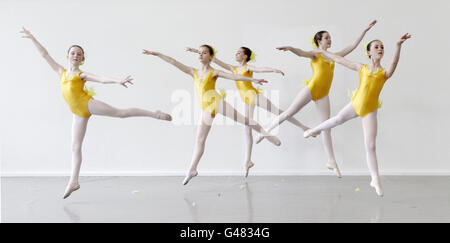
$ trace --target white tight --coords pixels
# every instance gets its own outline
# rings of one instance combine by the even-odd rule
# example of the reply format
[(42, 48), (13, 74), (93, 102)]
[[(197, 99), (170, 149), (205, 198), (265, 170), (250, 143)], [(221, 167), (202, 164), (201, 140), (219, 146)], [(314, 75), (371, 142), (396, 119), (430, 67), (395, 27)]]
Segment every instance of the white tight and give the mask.
[[(308, 87), (304, 87), (297, 95), (292, 103), (286, 111), (282, 112), (279, 116), (275, 118), (272, 124), (268, 127), (268, 132), (272, 131), (274, 128), (280, 125), (285, 121), (290, 119), (297, 113), (307, 104), (312, 100), (312, 97)], [(321, 122), (325, 121), (330, 118), (330, 105), (329, 96), (327, 95), (321, 99), (316, 101), (315, 102), (319, 118)], [(336, 161), (333, 149), (332, 141), (331, 137), (331, 133), (329, 129), (325, 129), (322, 135), (322, 139), (324, 147), (328, 157), (329, 163), (332, 165), (336, 165)]]
[[(376, 146), (377, 124), (377, 109), (362, 118), (363, 127), (365, 143), (367, 164), (371, 174), (372, 181), (379, 182), (378, 164), (376, 154)], [(316, 133), (320, 131), (328, 130), (334, 127), (342, 124), (349, 120), (357, 117), (357, 115), (354, 111), (352, 103), (350, 102), (335, 116), (323, 122), (311, 130), (311, 133)]]
[[(209, 112), (203, 111), (202, 113), (201, 122), (198, 127), (196, 142), (191, 162), (190, 168), (188, 173), (193, 174), (197, 169), (200, 160), (204, 152), (206, 140), (209, 132), (211, 128), (214, 118)], [(218, 107), (217, 112), (242, 124), (247, 126), (251, 129), (256, 131), (264, 136), (272, 136), (267, 132), (255, 121), (251, 118), (243, 115), (237, 111), (229, 104), (226, 101), (222, 100)]]
[[(69, 185), (77, 185), (82, 161), (82, 145), (86, 131), (89, 118), (81, 117), (77, 115), (73, 115), (72, 134), (72, 172), (70, 180)], [(123, 118), (141, 116), (145, 116), (154, 118), (158, 118), (158, 113), (136, 108), (122, 109), (118, 109), (98, 100), (90, 99), (88, 106), (89, 112), (93, 115), (97, 115)]]
[[(255, 98), (255, 105), (248, 105), (248, 104), (245, 104), (245, 115), (246, 117), (253, 118), (254, 110), (255, 110), (255, 105), (266, 110), (276, 115), (279, 115), (284, 112), (283, 110), (280, 109), (276, 106), (268, 99), (264, 96), (260, 94), (257, 94)], [(253, 147), (253, 136), (252, 136), (252, 129), (247, 125), (245, 126), (245, 142), (246, 142), (246, 153), (245, 154), (244, 166), (248, 165), (251, 162), (252, 147)], [(290, 117), (287, 120), (304, 131), (310, 128), (309, 128), (293, 117)]]

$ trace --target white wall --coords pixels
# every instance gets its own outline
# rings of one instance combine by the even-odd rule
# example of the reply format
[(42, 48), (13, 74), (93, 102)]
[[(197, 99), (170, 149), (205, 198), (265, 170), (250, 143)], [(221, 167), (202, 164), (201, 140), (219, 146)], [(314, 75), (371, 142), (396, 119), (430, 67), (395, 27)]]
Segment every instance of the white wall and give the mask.
[[(378, 115), (379, 123), (377, 147), (381, 174), (450, 174), (449, 125), (449, 33), (446, 27), (450, 22), (448, 1), (440, 0), (424, 1), (388, 0), (368, 1), (355, 0), (339, 1), (271, 1), (267, 0), (249, 1), (167, 0), (143, 1), (58, 1), (54, 0), (28, 1), (1, 0), (0, 4), (1, 88), (1, 122), (0, 154), (2, 175), (39, 175), (68, 174), (70, 168), (71, 114), (61, 95), (58, 76), (52, 71), (29, 40), (20, 38), (19, 30), (23, 26), (28, 27), (58, 63), (66, 65), (66, 50), (73, 43), (85, 47), (86, 63), (82, 69), (99, 74), (120, 77), (130, 74), (135, 78), (135, 85), (128, 89), (112, 85), (94, 85), (99, 99), (117, 107), (138, 107), (171, 111), (179, 104), (171, 101), (171, 95), (188, 91), (197, 113), (193, 118), (198, 119), (198, 105), (191, 78), (157, 58), (141, 55), (142, 48), (160, 51), (192, 66), (198, 66), (197, 56), (183, 51), (186, 46), (197, 47), (205, 42), (217, 47), (219, 57), (228, 62), (233, 62), (235, 50), (242, 45), (252, 48), (258, 55), (256, 65), (278, 67), (288, 74), (283, 78), (275, 74), (257, 74), (270, 81), (263, 89), (278, 91), (280, 107), (286, 108), (301, 88), (301, 81), (312, 76), (308, 60), (274, 50), (278, 45), (291, 45), (306, 49), (312, 48), (308, 40), (316, 31), (324, 29), (331, 33), (333, 42), (332, 50), (339, 50), (353, 41), (372, 19), (376, 19), (380, 22), (368, 33), (363, 42), (376, 38), (384, 41), (386, 52), (383, 64), (388, 65), (393, 55), (395, 42), (407, 31), (414, 37), (405, 43), (396, 73), (387, 83), (381, 95), (383, 106)], [(119, 175), (182, 174), (189, 166), (196, 133), (195, 125), (176, 125), (146, 118), (116, 119), (104, 117), (91, 117), (84, 145), (82, 175), (112, 174)], [(300, 130), (286, 122), (280, 129), (281, 147), (274, 147), (266, 141), (254, 147), (255, 174), (328, 174), (325, 168), (326, 157), (320, 139), (304, 140)], [(204, 174), (227, 174), (240, 173), (244, 155), (243, 127), (239, 125), (216, 125), (211, 131), (199, 169)], [(337, 159), (344, 174), (367, 173), (361, 119), (355, 119), (333, 130), (334, 147)], [(349, 101), (347, 91), (358, 87), (358, 74), (337, 64), (330, 94), (333, 115)], [(308, 125), (319, 123), (313, 102), (295, 116)], [(361, 62), (367, 62), (362, 44), (347, 58)], [(220, 79), (218, 87), (235, 91), (234, 82)], [(269, 121), (265, 113), (261, 113), (263, 126)]]

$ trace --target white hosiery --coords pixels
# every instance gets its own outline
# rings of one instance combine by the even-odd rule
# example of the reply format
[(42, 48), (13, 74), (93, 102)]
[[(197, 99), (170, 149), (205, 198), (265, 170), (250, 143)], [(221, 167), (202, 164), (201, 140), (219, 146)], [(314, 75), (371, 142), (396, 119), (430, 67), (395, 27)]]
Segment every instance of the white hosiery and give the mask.
[(350, 102), (342, 109), (341, 109), (337, 115), (321, 123), (317, 126), (305, 132), (305, 137), (308, 137), (313, 134), (316, 134), (322, 131), (327, 130), (328, 130), (349, 120), (357, 117), (357, 114), (355, 113), (351, 102)]
[[(308, 88), (304, 87), (298, 94), (291, 105), (289, 106), (287, 110), (286, 110), (276, 117), (272, 123), (266, 131), (270, 132), (276, 127), (280, 125), (286, 120), (293, 117), (296, 113), (297, 113), (307, 104), (312, 100), (312, 97)], [(257, 143), (261, 142), (264, 137), (260, 136), (259, 135), (255, 143)]]
[[(197, 175), (197, 169), (200, 159), (203, 154), (207, 136), (211, 128), (214, 118), (212, 115), (203, 110), (201, 123), (198, 130), (196, 146), (193, 155), (190, 168), (183, 182), (185, 186), (189, 181), (191, 179)], [(277, 137), (271, 135), (262, 128), (257, 122), (252, 119), (245, 116), (238, 112), (229, 104), (222, 99), (218, 107), (217, 112), (243, 125), (245, 125), (267, 137), (267, 139), (277, 146), (281, 144)]]
[[(372, 179), (370, 185), (375, 188), (376, 191), (379, 196), (383, 196), (384, 194), (379, 178), (377, 161), (376, 154), (376, 145), (377, 123), (377, 109), (369, 114), (362, 118), (365, 141), (366, 153), (366, 157), (369, 170), (371, 174)], [(305, 137), (315, 133), (329, 129), (342, 124), (349, 120), (357, 117), (357, 115), (354, 111), (353, 106), (350, 101), (337, 115), (320, 124), (316, 127), (305, 132)]]
[(86, 131), (89, 118), (83, 117), (78, 116), (74, 114), (73, 116), (72, 129), (72, 172), (70, 180), (66, 188), (63, 198), (67, 198), (71, 193), (79, 188), (79, 176), (82, 160), (82, 145)]
[[(79, 189), (79, 176), (82, 160), (82, 145), (86, 131), (89, 118), (81, 117), (73, 114), (72, 137), (72, 172), (70, 180), (66, 188), (63, 198), (69, 197), (72, 192)], [(171, 116), (160, 111), (154, 112), (136, 108), (124, 109), (118, 109), (98, 100), (91, 99), (88, 104), (89, 112), (94, 115), (98, 115), (123, 118), (139, 116), (143, 116), (166, 120), (171, 120)]]
[[(245, 155), (244, 168), (246, 169), (252, 163), (251, 158), (253, 143), (252, 127), (245, 125), (245, 145), (246, 147), (245, 152), (246, 150)], [(245, 113), (246, 117), (252, 118), (254, 114), (255, 107), (253, 104), (252, 106), (245, 104)]]
[(167, 120), (171, 120), (171, 115), (158, 111), (154, 112), (142, 109), (135, 108), (121, 109), (116, 108), (109, 105), (101, 101), (92, 99), (89, 102), (88, 106), (90, 114), (120, 118), (137, 117), (143, 116), (147, 117), (151, 117), (157, 119)]
[[(256, 97), (256, 105), (278, 116), (279, 115), (283, 113), (284, 113), (284, 111), (275, 106), (271, 101), (264, 96), (260, 94), (259, 93)], [(288, 117), (287, 120), (294, 125), (300, 128), (304, 131), (310, 129), (292, 116), (290, 117)]]
[(378, 168), (377, 158), (376, 153), (376, 146), (377, 124), (377, 109), (363, 117), (362, 119), (364, 135), (365, 140), (366, 156), (368, 167), (370, 171), (371, 177), (371, 181), (370, 185), (375, 188), (376, 192), (379, 196), (383, 196), (384, 194), (379, 177)]
[(192, 157), (191, 162), (190, 168), (184, 180), (183, 181), (183, 185), (187, 184), (191, 178), (197, 175), (197, 168), (200, 160), (204, 152), (207, 137), (211, 128), (214, 118), (212, 115), (205, 111), (202, 112), (201, 122), (198, 127), (196, 141), (195, 146)]
[[(330, 170), (334, 171), (337, 176), (341, 178), (341, 174), (336, 161), (333, 149), (331, 134), (331, 129), (328, 129), (323, 131), (322, 136), (322, 141), (326, 152), (328, 156), (328, 162), (327, 166)], [(326, 96), (316, 101), (315, 102), (319, 118), (321, 122), (323, 122), (330, 118), (330, 105), (329, 96)]]

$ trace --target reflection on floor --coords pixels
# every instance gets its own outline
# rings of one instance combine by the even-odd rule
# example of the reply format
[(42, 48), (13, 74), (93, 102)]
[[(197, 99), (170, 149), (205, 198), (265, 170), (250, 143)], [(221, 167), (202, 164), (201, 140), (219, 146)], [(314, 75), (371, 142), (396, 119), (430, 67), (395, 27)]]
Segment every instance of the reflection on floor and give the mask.
[(450, 176), (382, 176), (382, 183), (385, 193), (383, 198), (378, 197), (373, 188), (369, 187), (370, 178), (366, 176), (345, 176), (341, 179), (331, 176), (255, 176), (245, 179), (241, 177), (204, 177), (200, 175), (185, 186), (181, 185), (183, 177), (82, 177), (80, 181), (81, 188), (64, 201), (62, 197), (68, 177), (22, 177), (1, 179), (1, 222), (186, 222), (254, 222), (258, 223), (279, 222), (450, 222)]

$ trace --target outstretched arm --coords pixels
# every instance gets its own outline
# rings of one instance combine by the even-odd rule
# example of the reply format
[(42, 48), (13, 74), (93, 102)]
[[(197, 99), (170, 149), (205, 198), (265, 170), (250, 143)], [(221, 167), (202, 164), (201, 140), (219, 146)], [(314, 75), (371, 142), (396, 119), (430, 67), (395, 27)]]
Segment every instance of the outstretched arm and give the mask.
[(399, 60), (400, 54), (401, 46), (407, 39), (411, 38), (411, 35), (408, 33), (404, 34), (397, 43), (395, 54), (394, 58), (391, 64), (386, 70), (385, 74), (387, 79), (391, 77), (393, 74), (397, 66)]
[(267, 83), (269, 81), (267, 81), (263, 79), (257, 79), (251, 78), (236, 74), (227, 73), (222, 71), (216, 70), (215, 70), (213, 75), (216, 76), (231, 80), (235, 80), (253, 82), (259, 84)]
[(343, 57), (347, 55), (353, 51), (358, 45), (361, 41), (365, 35), (377, 22), (378, 21), (374, 20), (369, 25), (362, 33), (355, 42), (351, 45), (336, 53), (338, 55)]
[(331, 59), (337, 63), (338, 63), (347, 67), (350, 69), (357, 71), (360, 71), (362, 64), (355, 62), (350, 61), (341, 56), (337, 55), (338, 54), (331, 53), (327, 51), (319, 49), (316, 49), (315, 51), (322, 54), (323, 55), (328, 58)]
[(98, 82), (104, 84), (119, 84), (127, 88), (127, 83), (132, 84), (134, 84), (130, 81), (134, 80), (130, 77), (132, 76), (127, 76), (126, 78), (122, 79), (113, 78), (101, 76), (93, 75), (95, 74), (83, 72), (84, 73), (80, 74), (80, 78), (81, 78), (86, 81)]
[(144, 49), (143, 52), (143, 54), (150, 55), (158, 56), (159, 57), (165, 61), (173, 65), (185, 73), (190, 75), (193, 76), (194, 74), (194, 68), (187, 66), (170, 57), (158, 52), (150, 51)]
[(247, 70), (252, 72), (259, 73), (267, 73), (271, 72), (278, 73), (282, 74), (284, 77), (284, 73), (280, 70), (268, 67), (260, 67), (248, 66)]
[[(212, 61), (223, 68), (229, 71), (233, 72), (234, 68), (234, 66), (226, 63), (222, 61), (215, 57), (214, 58)], [(187, 51), (195, 53), (200, 53), (200, 51), (196, 49), (187, 47), (186, 50)]]
[(305, 51), (299, 48), (295, 48), (290, 46), (285, 46), (281, 47), (275, 48), (282, 51), (290, 51), (300, 57), (305, 57), (309, 58), (314, 59), (316, 58), (315, 53), (311, 52)]
[(53, 58), (51, 57), (47, 51), (36, 39), (28, 30), (23, 27), (22, 29), (23, 30), (19, 32), (25, 35), (22, 36), (22, 38), (28, 38), (32, 40), (34, 44), (37, 48), (40, 53), (49, 64), (54, 71), (56, 71), (60, 76), (64, 69), (63, 66), (55, 62)]

